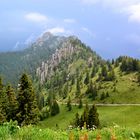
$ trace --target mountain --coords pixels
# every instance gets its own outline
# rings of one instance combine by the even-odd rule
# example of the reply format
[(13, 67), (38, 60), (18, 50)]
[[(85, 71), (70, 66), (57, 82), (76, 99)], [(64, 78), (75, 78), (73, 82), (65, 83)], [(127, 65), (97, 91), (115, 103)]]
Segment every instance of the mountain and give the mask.
[(71, 100), (78, 103), (81, 98), (83, 101), (88, 100), (88, 102), (103, 103), (139, 103), (140, 96), (139, 92), (140, 88), (140, 60), (136, 59), (130, 57), (122, 56), (115, 60), (109, 61), (104, 60), (92, 50), (78, 39), (77, 37), (73, 36), (66, 37), (62, 36), (55, 36), (48, 32), (41, 36), (31, 45), (27, 48), (22, 51), (2, 53), (0, 53), (0, 73), (4, 78), (6, 82), (12, 82), (16, 86), (18, 83), (19, 76), (24, 72), (29, 73), (32, 77), (34, 81), (35, 88), (37, 89), (37, 93), (45, 97), (44, 101), (46, 105), (50, 97), (50, 96), (54, 96), (60, 101), (66, 102), (69, 97), (71, 97)]
[(34, 78), (36, 75), (36, 70), (43, 61), (45, 61), (49, 60), (52, 56), (54, 54), (61, 48), (65, 48), (63, 47), (70, 44), (68, 44), (68, 40), (78, 40), (76, 37), (72, 36), (71, 37), (55, 36), (48, 32), (46, 32), (40, 37), (31, 45), (27, 48), (21, 51), (9, 52), (4, 53), (0, 53), (0, 73), (4, 80), (8, 82), (12, 82), (13, 84), (17, 84), (17, 82), (21, 73), (26, 72), (27, 72), (33, 76)]
[(21, 51), (9, 52), (4, 53), (0, 53), (0, 73), (4, 78), (6, 81), (11, 82), (14, 84), (16, 84), (20, 74), (26, 71), (27, 72), (33, 76), (35, 76), (36, 69), (39, 64), (43, 61), (49, 59), (50, 56), (54, 53), (57, 48), (61, 47), (61, 43), (65, 40), (65, 37), (53, 36), (53, 35), (49, 33), (45, 33), (37, 40), (31, 45), (27, 48)]

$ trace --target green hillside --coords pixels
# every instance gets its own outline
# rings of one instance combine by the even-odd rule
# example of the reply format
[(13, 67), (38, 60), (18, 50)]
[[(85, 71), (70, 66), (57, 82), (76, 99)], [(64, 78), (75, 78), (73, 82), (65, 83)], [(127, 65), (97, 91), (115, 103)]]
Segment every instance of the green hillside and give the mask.
[[(98, 110), (101, 127), (107, 127), (117, 125), (123, 127), (131, 128), (132, 129), (139, 128), (140, 124), (140, 119), (139, 121), (140, 115), (139, 109), (140, 107), (138, 106), (124, 106), (108, 107), (104, 106), (106, 107), (97, 107)], [(67, 111), (67, 109), (66, 105), (61, 105), (60, 109), (60, 113), (57, 115), (53, 117), (48, 118), (40, 122), (38, 125), (41, 128), (47, 128), (56, 129), (58, 128), (63, 129), (67, 129), (72, 122), (73, 122), (75, 118), (75, 114), (78, 112), (80, 114), (82, 114), (84, 107), (82, 109), (78, 109), (78, 106), (74, 106), (72, 107), (72, 111)], [(134, 118), (136, 119), (131, 119)]]
[(0, 53), (0, 74), (3, 78), (5, 82), (10, 82), (16, 86), (19, 79), (19, 78), (23, 72), (26, 72), (31, 75), (34, 79), (36, 75), (36, 68), (40, 65), (42, 61), (47, 61), (50, 57), (55, 51), (57, 49), (62, 47), (62, 42), (65, 42), (66, 38), (64, 37), (54, 36), (48, 32), (44, 34), (33, 43), (25, 49), (20, 51), (12, 52)]

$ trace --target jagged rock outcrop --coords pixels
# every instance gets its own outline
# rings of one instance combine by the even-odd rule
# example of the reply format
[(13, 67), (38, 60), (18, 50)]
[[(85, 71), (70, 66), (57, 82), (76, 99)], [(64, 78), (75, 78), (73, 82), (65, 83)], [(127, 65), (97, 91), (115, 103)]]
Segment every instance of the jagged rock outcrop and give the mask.
[(56, 49), (55, 53), (52, 56), (48, 61), (44, 62), (42, 62), (41, 66), (37, 68), (36, 73), (39, 79), (41, 84), (43, 84), (46, 80), (46, 78), (48, 78), (53, 74), (55, 69), (56, 69), (59, 64), (60, 62), (61, 64), (62, 59), (67, 59), (71, 57), (73, 57), (71, 56), (75, 53), (79, 53), (77, 52), (81, 50), (80, 49), (75, 43), (75, 45), (71, 42), (71, 38), (75, 39), (74, 37), (70, 37), (68, 38), (62, 43), (62, 47), (60, 49)]

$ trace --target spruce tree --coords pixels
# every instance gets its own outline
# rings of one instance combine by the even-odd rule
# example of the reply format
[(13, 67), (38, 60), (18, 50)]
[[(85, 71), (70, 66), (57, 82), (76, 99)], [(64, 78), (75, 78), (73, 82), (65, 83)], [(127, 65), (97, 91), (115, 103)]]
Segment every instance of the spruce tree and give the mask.
[(70, 96), (69, 96), (67, 104), (68, 111), (71, 111), (72, 109)]
[(83, 105), (81, 97), (80, 96), (79, 103), (78, 107), (79, 109), (83, 107)]
[(0, 106), (0, 125), (4, 123), (6, 120), (6, 114), (7, 113), (3, 112), (1, 105)]
[(94, 67), (92, 67), (91, 76), (92, 79), (95, 75), (96, 73), (96, 68)]
[[(89, 107), (87, 101), (86, 104), (83, 114), (82, 113), (84, 123), (86, 123), (87, 126), (88, 124), (88, 117)], [(83, 124), (83, 125), (84, 125), (85, 124)]]
[(6, 87), (6, 92), (8, 100), (8, 105), (6, 113), (7, 115), (7, 120), (10, 121), (10, 119), (15, 120), (16, 120), (16, 115), (18, 107), (18, 103), (16, 98), (14, 90), (10, 84)]
[(86, 94), (90, 97), (88, 98), (92, 98), (94, 101), (97, 95), (97, 89), (95, 84), (94, 87), (92, 81), (90, 81), (90, 82), (87, 89)]
[(102, 76), (106, 79), (107, 75), (107, 71), (108, 73), (106, 65), (103, 65), (101, 71)]
[(80, 82), (79, 78), (77, 78), (76, 85), (76, 97), (78, 97), (79, 96), (81, 92), (80, 88), (80, 84), (79, 80)]
[(54, 116), (60, 112), (59, 106), (56, 100), (54, 100), (51, 106), (51, 116)]
[(80, 120), (78, 112), (77, 114), (76, 112), (75, 117), (74, 123), (75, 127), (81, 126), (80, 125)]
[(79, 125), (81, 129), (82, 129), (82, 128), (84, 125), (84, 117), (85, 116), (81, 115)]
[(87, 70), (86, 76), (84, 81), (84, 85), (85, 83), (86, 85), (89, 84), (89, 72)]
[(19, 106), (18, 111), (17, 118), (19, 125), (24, 125), (33, 124), (37, 123), (38, 119), (38, 109), (36, 100), (35, 95), (32, 84), (31, 80), (30, 80), (28, 75), (27, 74), (23, 74), (20, 79), (18, 95), (17, 99), (18, 101)]
[(105, 93), (103, 92), (101, 95), (100, 100), (104, 100), (106, 97)]
[(4, 87), (1, 76), (0, 79), (0, 124), (1, 124), (6, 121), (6, 117), (7, 103), (7, 97), (5, 93)]
[(90, 109), (88, 115), (88, 126), (89, 128), (93, 128), (95, 125), (98, 129), (99, 125), (99, 117), (98, 119), (99, 115), (97, 112), (97, 109), (95, 105), (93, 105)]

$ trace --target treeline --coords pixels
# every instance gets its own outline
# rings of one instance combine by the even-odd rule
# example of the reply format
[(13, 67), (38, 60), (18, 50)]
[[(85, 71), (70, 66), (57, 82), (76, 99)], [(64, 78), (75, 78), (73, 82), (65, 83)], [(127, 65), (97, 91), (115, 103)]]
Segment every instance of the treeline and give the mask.
[(89, 108), (88, 104), (86, 104), (84, 111), (82, 115), (80, 115), (77, 113), (76, 113), (74, 121), (74, 127), (79, 127), (81, 130), (84, 126), (84, 128), (89, 129), (94, 129), (99, 128), (100, 124), (99, 118), (99, 114), (98, 114), (96, 106), (94, 104), (93, 106)]
[(33, 88), (32, 83), (28, 75), (27, 74), (23, 74), (20, 79), (19, 82), (17, 91), (17, 95), (16, 93), (12, 86), (9, 84), (6, 86), (4, 86), (1, 77), (0, 80), (0, 122), (1, 124), (7, 121), (13, 120), (14, 121), (16, 120), (20, 126), (31, 124), (35, 124), (38, 122), (39, 118), (39, 111), (36, 100), (35, 92)]
[(55, 96), (53, 92), (50, 92), (47, 98), (44, 102), (45, 102), (44, 105), (44, 107), (40, 109), (40, 119), (42, 120), (47, 118), (51, 116), (54, 116), (60, 113), (60, 109)]
[(119, 57), (116, 61), (120, 63), (121, 63), (120, 66), (121, 71), (125, 72), (129, 72), (138, 71), (139, 73), (140, 69), (140, 60), (125, 56), (120, 56), (122, 57)]
[[(47, 107), (49, 107), (49, 109), (45, 108), (46, 109), (42, 108), (45, 106), (44, 100), (44, 96), (42, 99), (41, 93), (36, 94), (36, 92), (33, 87), (32, 82), (27, 74), (23, 74), (20, 79), (19, 82), (17, 89), (14, 89), (10, 84), (6, 85), (3, 84), (1, 76), (0, 79), (0, 124), (11, 120), (16, 121), (17, 121), (20, 126), (31, 124), (36, 124), (40, 119), (42, 120), (50, 115), (53, 116), (59, 113), (59, 107), (57, 102), (56, 99), (51, 97), (48, 101)], [(40, 101), (40, 97), (41, 95), (41, 99)]]

